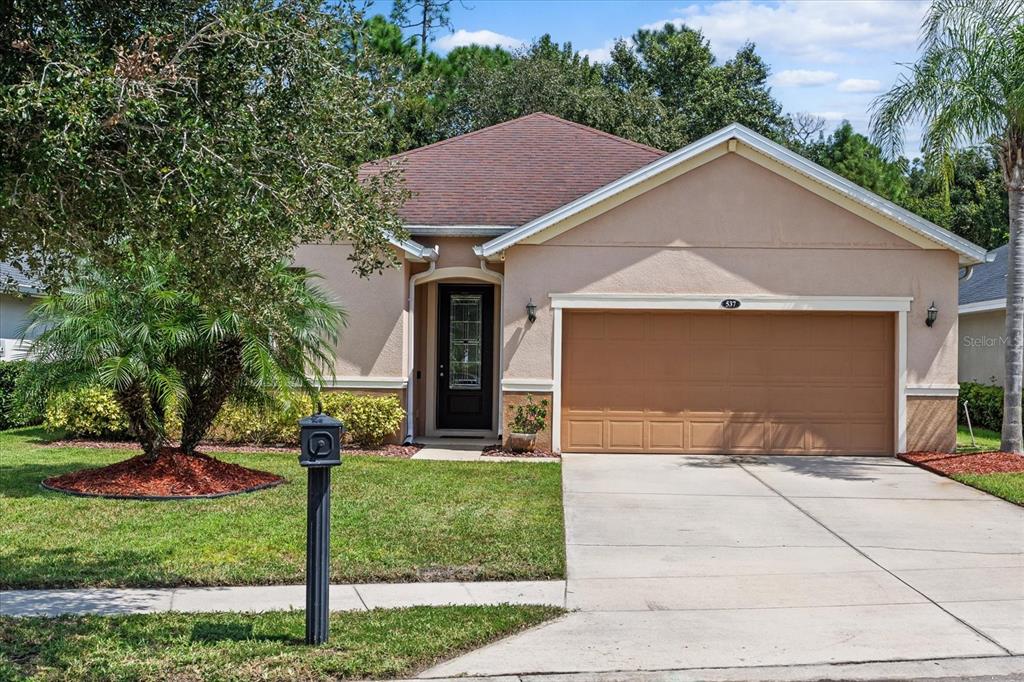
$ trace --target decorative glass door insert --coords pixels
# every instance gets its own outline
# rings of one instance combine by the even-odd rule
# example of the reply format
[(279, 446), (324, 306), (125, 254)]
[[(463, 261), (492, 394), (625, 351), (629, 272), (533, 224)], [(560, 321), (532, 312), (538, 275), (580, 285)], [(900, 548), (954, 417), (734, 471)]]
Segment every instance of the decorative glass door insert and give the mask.
[(449, 331), (449, 388), (466, 390), (471, 389), (480, 389), (482, 369), (481, 347), (482, 343), (482, 311), (483, 303), (481, 294), (453, 294), (451, 297)]

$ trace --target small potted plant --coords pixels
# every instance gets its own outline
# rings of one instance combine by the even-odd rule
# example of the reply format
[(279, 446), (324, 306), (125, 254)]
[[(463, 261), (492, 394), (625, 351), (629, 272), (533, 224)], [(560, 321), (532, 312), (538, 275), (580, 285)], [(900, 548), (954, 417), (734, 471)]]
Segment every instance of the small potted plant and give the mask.
[(509, 425), (510, 431), (507, 444), (509, 449), (515, 452), (528, 452), (534, 450), (537, 434), (545, 428), (548, 414), (548, 400), (543, 399), (536, 403), (531, 393), (526, 395), (526, 404), (508, 406), (513, 415)]

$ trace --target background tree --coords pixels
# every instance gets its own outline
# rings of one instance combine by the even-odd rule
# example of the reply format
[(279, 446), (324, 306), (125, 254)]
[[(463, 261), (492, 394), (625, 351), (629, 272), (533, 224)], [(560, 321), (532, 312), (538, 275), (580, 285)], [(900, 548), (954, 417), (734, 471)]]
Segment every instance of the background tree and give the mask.
[(1024, 7), (1016, 0), (935, 0), (924, 21), (920, 58), (889, 92), (877, 99), (872, 120), (873, 133), (885, 150), (896, 154), (902, 145), (904, 127), (911, 121), (923, 122), (925, 163), (948, 179), (949, 161), (958, 147), (992, 140), (1009, 196), (1009, 252), (1007, 288), (1004, 412), (1001, 449), (1008, 452), (1024, 453), (1022, 430), (1022, 378), (1024, 374), (1024, 188)]
[(270, 272), (302, 241), (350, 240), (354, 247), (353, 266), (364, 275), (395, 262), (387, 237), (402, 231), (393, 211), (402, 196), (389, 172), (365, 185), (357, 181), (357, 164), (378, 155), (392, 143), (388, 119), (377, 114), (401, 100), (405, 81), (397, 78), (379, 51), (351, 49), (365, 41), (366, 26), (357, 14), (312, 0), (177, 0), (162, 2), (21, 0), (7, 7), (0, 31), (0, 258), (17, 262), (52, 288), (59, 287), (81, 257), (98, 267), (114, 267), (152, 247), (177, 255), (190, 289), (218, 299), (218, 306), (259, 309), (277, 295)]
[(799, 150), (804, 156), (861, 186), (885, 198), (900, 204), (907, 204), (908, 184), (906, 176), (906, 159), (890, 161), (885, 158), (880, 148), (863, 135), (856, 133), (849, 121), (843, 121), (831, 134), (807, 145), (801, 145)]
[(391, 13), (391, 19), (402, 29), (414, 28), (417, 32), (421, 56), (426, 59), (429, 42), (438, 28), (446, 28), (451, 29), (450, 8), (453, 0), (394, 0)]

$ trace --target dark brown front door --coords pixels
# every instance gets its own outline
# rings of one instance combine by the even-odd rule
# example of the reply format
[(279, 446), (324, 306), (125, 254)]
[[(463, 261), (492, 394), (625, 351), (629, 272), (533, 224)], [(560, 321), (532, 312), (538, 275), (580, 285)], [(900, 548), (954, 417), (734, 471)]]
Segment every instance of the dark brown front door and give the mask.
[(488, 285), (439, 284), (437, 388), (437, 429), (492, 429), (493, 333), (493, 287)]

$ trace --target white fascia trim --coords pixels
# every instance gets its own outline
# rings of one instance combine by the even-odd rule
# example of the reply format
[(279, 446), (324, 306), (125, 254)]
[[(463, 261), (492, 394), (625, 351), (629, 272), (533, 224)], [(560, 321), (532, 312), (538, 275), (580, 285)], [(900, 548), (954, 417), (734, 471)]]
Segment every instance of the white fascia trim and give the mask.
[(490, 237), (502, 235), (518, 227), (513, 225), (406, 225), (405, 229), (410, 235), (417, 236), (458, 237), (466, 237), (485, 236)]
[(905, 390), (906, 395), (912, 397), (956, 397), (959, 393), (959, 384), (953, 384), (951, 385), (927, 385), (907, 386)]
[(338, 377), (331, 379), (324, 379), (324, 387), (335, 388), (372, 389), (405, 389), (408, 385), (408, 379), (405, 377)]
[(393, 237), (389, 237), (388, 240), (392, 245), (404, 251), (408, 259), (417, 262), (423, 262), (435, 260), (437, 256), (437, 252), (434, 248), (424, 246), (413, 240), (403, 240)]
[(777, 310), (892, 312), (909, 311), (913, 297), (799, 296), (749, 295), (723, 294), (717, 295), (603, 293), (571, 293), (567, 294), (551, 294), (552, 308), (601, 309), (699, 310), (721, 310), (731, 312), (722, 308), (722, 300), (733, 299), (740, 301), (740, 310)]
[(503, 379), (501, 383), (502, 390), (506, 392), (553, 392), (555, 382), (550, 379)]
[(1007, 298), (1001, 298), (960, 305), (958, 309), (959, 314), (964, 314), (977, 313), (1005, 309), (1007, 304)]
[(478, 255), (488, 257), (506, 249), (513, 245), (614, 195), (641, 183), (658, 174), (727, 142), (734, 139), (854, 200), (959, 254), (962, 266), (986, 262), (986, 250), (829, 171), (797, 154), (739, 124), (734, 123), (691, 144), (661, 158), (615, 181), (499, 237), (489, 241), (481, 246)]

